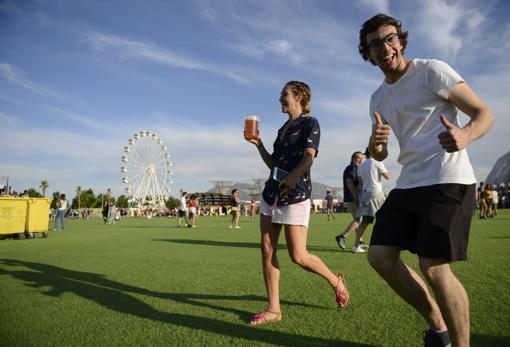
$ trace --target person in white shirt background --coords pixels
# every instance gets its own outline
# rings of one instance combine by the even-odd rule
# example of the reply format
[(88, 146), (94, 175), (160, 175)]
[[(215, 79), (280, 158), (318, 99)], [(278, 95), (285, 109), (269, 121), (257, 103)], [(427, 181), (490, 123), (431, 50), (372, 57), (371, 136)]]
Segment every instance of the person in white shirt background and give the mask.
[(186, 198), (188, 193), (184, 191), (182, 194), (178, 211), (177, 220), (177, 227), (180, 227), (181, 218), (184, 218), (185, 222), (185, 226), (188, 226), (189, 223), (188, 218), (187, 203)]
[(67, 209), (68, 205), (65, 195), (66, 194), (61, 194), (59, 199), (57, 203), (57, 210), (56, 210), (54, 230), (60, 231), (64, 231), (64, 222)]
[(385, 200), (385, 196), (383, 190), (381, 181), (383, 177), (388, 180), (390, 176), (388, 171), (382, 162), (377, 161), (372, 158), (368, 149), (364, 152), (366, 160), (358, 167), (358, 175), (362, 186), (360, 204), (355, 216), (362, 221), (356, 231), (356, 237), (352, 252), (357, 253), (364, 253), (363, 245), (361, 241), (363, 235), (368, 225), (372, 224), (375, 218), (375, 214), (383, 204)]

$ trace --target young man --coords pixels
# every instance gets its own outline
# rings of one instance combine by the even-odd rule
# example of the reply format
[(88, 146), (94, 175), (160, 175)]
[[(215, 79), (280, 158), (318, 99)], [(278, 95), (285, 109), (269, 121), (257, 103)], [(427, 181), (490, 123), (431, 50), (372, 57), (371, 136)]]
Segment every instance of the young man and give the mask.
[(359, 179), (362, 186), (361, 194), (360, 205), (356, 213), (356, 217), (361, 218), (362, 222), (361, 223), (356, 231), (356, 239), (351, 251), (354, 253), (364, 253), (363, 244), (361, 240), (365, 230), (374, 220), (375, 214), (383, 204), (385, 200), (385, 194), (384, 194), (381, 181), (383, 176), (387, 180), (390, 178), (389, 173), (383, 163), (372, 159), (368, 147), (364, 153), (366, 160), (359, 166), (358, 171)]
[(352, 154), (350, 164), (345, 169), (343, 175), (344, 202), (353, 219), (342, 233), (336, 236), (335, 238), (340, 248), (345, 250), (345, 240), (348, 235), (359, 227), (360, 219), (356, 217), (356, 212), (359, 206), (359, 196), (360, 186), (358, 178), (358, 167), (363, 161), (364, 157), (361, 151), (357, 151)]
[(183, 191), (182, 194), (178, 210), (177, 221), (177, 227), (180, 227), (181, 218), (184, 218), (186, 228), (188, 226), (189, 222), (188, 218), (187, 201), (187, 192)]
[(335, 217), (333, 213), (333, 202), (334, 198), (330, 190), (326, 190), (326, 195), (324, 199), (326, 201), (327, 215), (327, 219), (328, 223), (332, 218), (334, 221)]
[(65, 216), (68, 209), (68, 204), (66, 199), (65, 194), (61, 194), (60, 197), (57, 202), (57, 210), (56, 212), (54, 230), (59, 231), (64, 231), (64, 226)]
[[(387, 157), (387, 144), (392, 128), (400, 146), (399, 161), (403, 167), (396, 186), (378, 212), (368, 253), (369, 262), (397, 293), (423, 316), (430, 327), (425, 336), (425, 346), (438, 346), (449, 345), (451, 339), (452, 346), (469, 346), (470, 332), (468, 296), (463, 286), (451, 270), (450, 261), (466, 260), (469, 229), (475, 197), (475, 178), (465, 147), (486, 133), (493, 124), (493, 115), (489, 109), (454, 70), (445, 63), (437, 60), (405, 59), (403, 55), (407, 42), (407, 32), (403, 32), (399, 21), (386, 15), (377, 15), (363, 24), (360, 34), (359, 52), (364, 59), (379, 67), (386, 79), (373, 94), (370, 103), (370, 113), (373, 117), (372, 134), (369, 141), (369, 149), (374, 159), (381, 161)], [(423, 280), (399, 258), (402, 250), (408, 250), (418, 255), (420, 268), (435, 295), (435, 300)], [(469, 123), (460, 128), (457, 115), (459, 109), (471, 118)]]

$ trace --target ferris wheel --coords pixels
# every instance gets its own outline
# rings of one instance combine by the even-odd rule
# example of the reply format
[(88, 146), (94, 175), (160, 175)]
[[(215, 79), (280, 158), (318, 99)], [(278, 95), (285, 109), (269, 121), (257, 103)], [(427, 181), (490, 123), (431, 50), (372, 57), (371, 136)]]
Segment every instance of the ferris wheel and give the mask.
[(124, 154), (122, 157), (123, 166), (121, 166), (122, 178), (122, 182), (125, 186), (125, 192), (129, 197), (128, 199), (130, 207), (146, 207), (159, 208), (164, 207), (170, 192), (170, 186), (172, 182), (172, 165), (168, 148), (160, 138), (156, 134), (149, 131), (140, 131), (128, 140), (128, 145), (124, 147)]

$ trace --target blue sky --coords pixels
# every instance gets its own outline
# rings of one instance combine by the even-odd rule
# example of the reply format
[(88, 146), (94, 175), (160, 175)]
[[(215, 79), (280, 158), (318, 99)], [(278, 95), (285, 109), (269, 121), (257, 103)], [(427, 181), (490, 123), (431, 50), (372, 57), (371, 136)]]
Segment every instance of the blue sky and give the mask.
[[(496, 118), (495, 126), (488, 135), (470, 146), (469, 153), (478, 180), (484, 179), (497, 159), (509, 150), (509, 116), (510, 64), (507, 57), (510, 47), (510, 2), (490, 0), (481, 2), (468, 0), (388, 1), (379, 0), (345, 1), (276, 1), (100, 1), (0, 1), (0, 176), (9, 176), (15, 190), (38, 186), (43, 178), (50, 182), (49, 192), (60, 191), (72, 196), (76, 185), (102, 192), (110, 187), (117, 196), (123, 191), (120, 168), (123, 148), (134, 133), (144, 129), (157, 133), (168, 146), (173, 162), (173, 195), (181, 189), (198, 192), (211, 188), (210, 180), (225, 180), (250, 183), (253, 178), (267, 177), (268, 173), (254, 147), (242, 139), (242, 123), (245, 115), (255, 114), (260, 116), (262, 138), (267, 147), (271, 147), (277, 130), (286, 119), (280, 110), (278, 99), (281, 88), (288, 80), (303, 80), (312, 87), (312, 112), (320, 121), (322, 133), (319, 155), (312, 169), (312, 179), (332, 186), (341, 186), (341, 174), (353, 151), (365, 149), (370, 131), (368, 105), (370, 96), (383, 79), (380, 71), (360, 58), (357, 52), (359, 26), (374, 14), (384, 12), (399, 18), (410, 33), (406, 57), (435, 58), (448, 62), (492, 109)], [(390, 143), (390, 155), (385, 163), (394, 178), (385, 185), (386, 191), (392, 187), (399, 172), (397, 144), (394, 137)]]

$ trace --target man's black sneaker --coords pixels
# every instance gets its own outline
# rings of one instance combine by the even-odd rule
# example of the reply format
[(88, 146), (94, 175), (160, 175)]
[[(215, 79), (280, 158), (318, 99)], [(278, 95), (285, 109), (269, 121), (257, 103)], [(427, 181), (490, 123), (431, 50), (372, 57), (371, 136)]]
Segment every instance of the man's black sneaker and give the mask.
[(337, 242), (339, 247), (343, 250), (345, 250), (345, 237), (343, 235), (339, 235), (335, 237), (335, 238)]
[(427, 347), (447, 347), (451, 346), (451, 343), (448, 331), (440, 332), (440, 333), (435, 331), (431, 329), (430, 329), (424, 332), (424, 346)]

